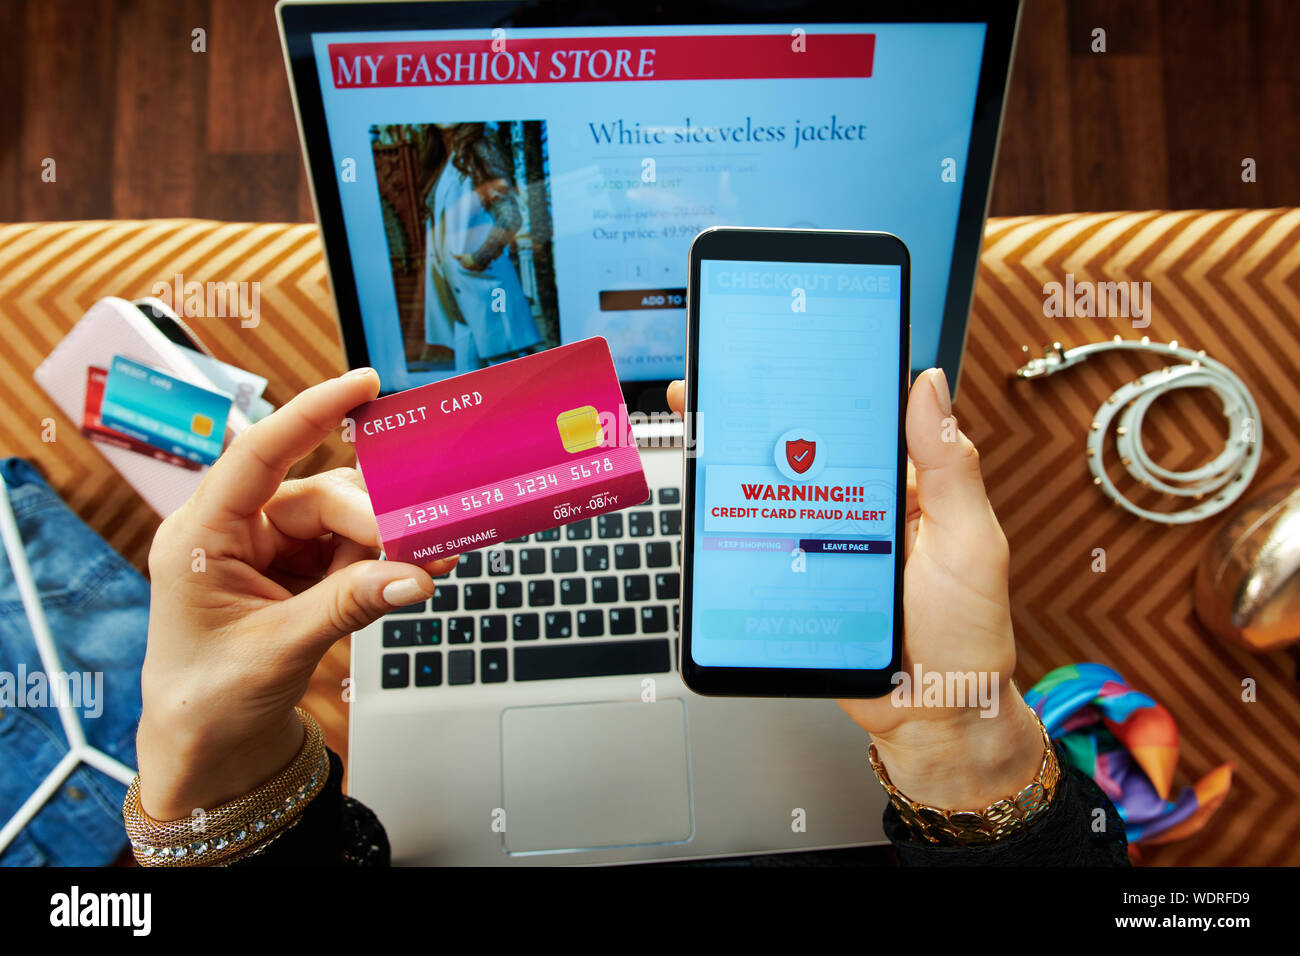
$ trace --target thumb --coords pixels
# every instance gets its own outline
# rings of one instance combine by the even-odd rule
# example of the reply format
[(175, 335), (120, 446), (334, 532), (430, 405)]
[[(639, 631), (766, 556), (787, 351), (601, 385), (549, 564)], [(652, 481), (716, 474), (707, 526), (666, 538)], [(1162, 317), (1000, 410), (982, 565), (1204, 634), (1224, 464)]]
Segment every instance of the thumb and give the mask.
[(666, 394), (667, 402), (671, 410), (679, 414), (684, 414), (685, 388), (685, 384), (684, 380), (674, 380), (668, 384)]
[(428, 599), (434, 591), (434, 580), (425, 570), (413, 565), (388, 561), (368, 560), (354, 563), (332, 573), (319, 583), (280, 603), (283, 624), (297, 640), (329, 646), (339, 639), (363, 628), (395, 609)]
[(961, 537), (983, 528), (992, 514), (981, 475), (978, 452), (967, 436), (959, 430), (952, 408), (948, 384), (943, 369), (934, 368), (922, 373), (913, 385), (909, 397), (906, 418), (906, 436), (909, 456), (915, 467), (918, 505), (926, 522), (951, 535)]

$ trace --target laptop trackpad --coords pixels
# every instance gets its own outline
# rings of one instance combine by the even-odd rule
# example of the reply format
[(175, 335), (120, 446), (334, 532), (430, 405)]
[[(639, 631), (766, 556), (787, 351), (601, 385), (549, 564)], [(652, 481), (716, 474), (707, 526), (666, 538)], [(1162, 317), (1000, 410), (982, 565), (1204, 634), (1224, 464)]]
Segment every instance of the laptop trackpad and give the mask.
[(584, 849), (683, 842), (692, 838), (693, 828), (686, 742), (686, 710), (681, 699), (665, 699), (654, 703), (612, 702), (509, 708), (501, 714), (502, 769), (505, 818), (504, 847), (510, 853)]

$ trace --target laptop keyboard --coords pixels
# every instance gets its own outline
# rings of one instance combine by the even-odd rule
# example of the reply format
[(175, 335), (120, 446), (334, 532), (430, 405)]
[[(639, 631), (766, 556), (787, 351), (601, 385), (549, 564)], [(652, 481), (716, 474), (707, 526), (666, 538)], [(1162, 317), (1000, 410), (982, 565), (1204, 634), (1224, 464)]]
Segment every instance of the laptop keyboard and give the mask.
[(680, 488), (662, 487), (640, 506), (572, 523), (461, 556), (451, 575), (438, 580), (432, 600), (393, 611), (382, 620), (382, 688), (451, 686), (669, 672), (672, 668), (672, 644), (679, 630)]

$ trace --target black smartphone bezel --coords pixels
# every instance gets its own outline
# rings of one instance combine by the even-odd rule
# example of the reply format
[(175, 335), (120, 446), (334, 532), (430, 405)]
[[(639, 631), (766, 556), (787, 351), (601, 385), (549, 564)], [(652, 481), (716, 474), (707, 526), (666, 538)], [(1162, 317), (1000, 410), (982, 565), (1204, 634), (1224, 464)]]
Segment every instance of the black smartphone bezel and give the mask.
[[(916, 0), (908, 4), (838, 0), (659, 0), (646, 4), (620, 6), (600, 0), (448, 0), (444, 2), (280, 0), (277, 10), (290, 87), (294, 99), (309, 186), (322, 236), (324, 256), (348, 367), (371, 364), (342, 208), (336, 161), (330, 142), (312, 42), (312, 33), (481, 28), (770, 24), (799, 23), (983, 23), (986, 31), (973, 112), (946, 295), (943, 308), (936, 365), (944, 369), (954, 395), (959, 391), (962, 358), (990, 194), (998, 140), (1022, 0)], [(652, 413), (665, 412), (667, 380), (622, 380), (628, 410)], [(382, 394), (393, 390), (385, 383)]]
[[(702, 695), (816, 698), (875, 698), (891, 692), (891, 677), (900, 668), (903, 633), (903, 556), (901, 552), (906, 518), (906, 444), (904, 424), (910, 377), (910, 254), (901, 239), (889, 233), (718, 227), (702, 232), (691, 244), (687, 296), (687, 359), (682, 552), (679, 669), (683, 681), (694, 691)], [(700, 263), (705, 259), (805, 263), (855, 263), (897, 265), (902, 269), (898, 371), (898, 441), (893, 642), (890, 665), (881, 669), (721, 667), (697, 665), (691, 653), (693, 571), (695, 543), (696, 413), (699, 381), (699, 300)]]

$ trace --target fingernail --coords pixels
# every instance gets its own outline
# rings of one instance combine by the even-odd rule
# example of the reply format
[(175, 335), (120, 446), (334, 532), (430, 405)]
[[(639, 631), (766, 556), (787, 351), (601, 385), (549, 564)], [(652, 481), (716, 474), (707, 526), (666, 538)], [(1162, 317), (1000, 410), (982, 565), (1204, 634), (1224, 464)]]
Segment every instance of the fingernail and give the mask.
[(383, 599), (392, 607), (403, 607), (426, 599), (428, 595), (418, 580), (413, 577), (392, 582), (385, 587), (382, 592)]
[(936, 368), (935, 373), (930, 377), (940, 409), (945, 417), (952, 415), (951, 398), (945, 372), (940, 368)]
[(344, 377), (361, 377), (376, 374), (374, 369), (370, 367), (363, 367), (361, 368), (353, 369), (347, 372)]

